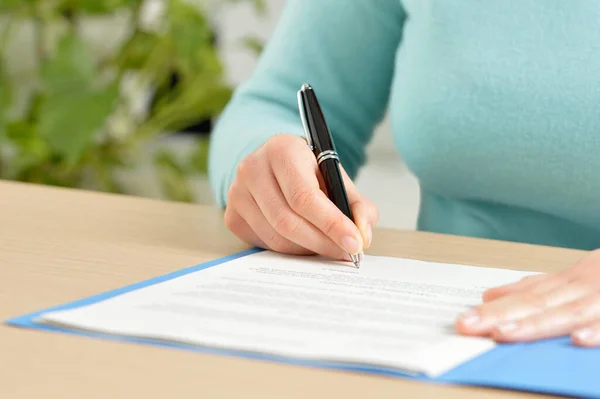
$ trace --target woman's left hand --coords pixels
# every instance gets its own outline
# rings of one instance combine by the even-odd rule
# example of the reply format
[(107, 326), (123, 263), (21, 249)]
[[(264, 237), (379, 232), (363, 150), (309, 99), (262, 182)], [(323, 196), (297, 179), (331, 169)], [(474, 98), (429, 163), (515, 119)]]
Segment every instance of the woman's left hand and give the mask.
[(458, 332), (466, 335), (487, 336), (499, 342), (522, 342), (570, 335), (575, 344), (581, 346), (600, 346), (600, 250), (592, 251), (573, 267), (559, 273), (529, 276), (516, 283), (491, 289), (484, 293), (483, 304), (460, 316), (456, 324)]

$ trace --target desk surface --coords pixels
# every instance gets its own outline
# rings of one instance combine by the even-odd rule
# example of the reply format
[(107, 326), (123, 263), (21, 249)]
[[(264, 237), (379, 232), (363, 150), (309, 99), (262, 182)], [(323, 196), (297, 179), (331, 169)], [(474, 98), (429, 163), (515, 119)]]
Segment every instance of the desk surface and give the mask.
[[(245, 248), (223, 225), (219, 211), (201, 206), (4, 182), (0, 182), (0, 320), (96, 294), (239, 251)], [(0, 398), (32, 398), (42, 396), (52, 398), (140, 397), (205, 398), (308, 398), (325, 397), (364, 398), (372, 397), (467, 398), (535, 397), (531, 395), (464, 387), (448, 387), (411, 381), (194, 353), (162, 348), (20, 329), (0, 325)], [(375, 232), (373, 254), (528, 270), (551, 271), (567, 267), (581, 257), (582, 253), (576, 251), (421, 233), (380, 230)]]

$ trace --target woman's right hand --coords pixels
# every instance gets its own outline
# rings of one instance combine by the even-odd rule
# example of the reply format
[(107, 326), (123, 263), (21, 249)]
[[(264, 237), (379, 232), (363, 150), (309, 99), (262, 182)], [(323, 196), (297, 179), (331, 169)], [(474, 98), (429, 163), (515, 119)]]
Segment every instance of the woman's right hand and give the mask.
[(239, 163), (236, 178), (229, 189), (225, 220), (226, 225), (235, 235), (248, 244), (278, 252), (300, 255), (317, 254), (336, 259), (350, 260), (348, 254), (359, 254), (371, 244), (373, 228), (378, 220), (378, 208), (360, 193), (342, 167), (348, 197), (356, 224), (343, 214), (328, 198), (324, 191), (321, 175), (314, 155), (303, 138), (292, 135), (282, 134), (273, 137)]

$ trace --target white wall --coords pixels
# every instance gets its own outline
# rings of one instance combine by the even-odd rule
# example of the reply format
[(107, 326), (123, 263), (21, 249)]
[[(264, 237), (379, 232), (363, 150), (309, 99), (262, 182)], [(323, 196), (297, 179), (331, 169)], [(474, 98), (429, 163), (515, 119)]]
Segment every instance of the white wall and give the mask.
[[(362, 169), (357, 181), (358, 188), (380, 207), (380, 226), (393, 228), (414, 229), (417, 214), (419, 197), (417, 181), (407, 170), (394, 146), (389, 127), (389, 122), (387, 119), (377, 130), (373, 141), (368, 148), (369, 163)], [(236, 46), (238, 40), (248, 34), (257, 35), (265, 39), (269, 37), (276, 25), (278, 18), (286, 0), (266, 0), (268, 11), (266, 17), (259, 19), (255, 16), (251, 7), (246, 4), (239, 5), (230, 10), (219, 18), (220, 30), (224, 48), (223, 54), (227, 67), (229, 79), (234, 83), (239, 83), (250, 77), (256, 61), (254, 56)]]

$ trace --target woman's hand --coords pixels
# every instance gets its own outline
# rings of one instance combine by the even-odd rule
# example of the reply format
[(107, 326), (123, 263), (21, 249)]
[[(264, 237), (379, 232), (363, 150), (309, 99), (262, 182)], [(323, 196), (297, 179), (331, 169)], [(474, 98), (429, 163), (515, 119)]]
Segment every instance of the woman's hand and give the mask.
[(378, 221), (378, 211), (376, 206), (360, 194), (343, 169), (344, 181), (356, 225), (331, 202), (323, 191), (322, 178), (314, 155), (302, 138), (291, 135), (276, 135), (239, 164), (237, 175), (229, 190), (225, 219), (226, 226), (239, 238), (251, 245), (279, 252), (293, 254), (320, 254), (331, 258), (350, 260), (348, 254), (358, 254), (370, 245), (372, 238), (372, 229)]
[(570, 335), (575, 344), (581, 346), (600, 346), (600, 249), (590, 253), (574, 266), (560, 273), (530, 276), (516, 283), (489, 290), (484, 294), (484, 303), (471, 311), (464, 314), (457, 320), (457, 331), (467, 335), (489, 336), (500, 342), (521, 342)]

